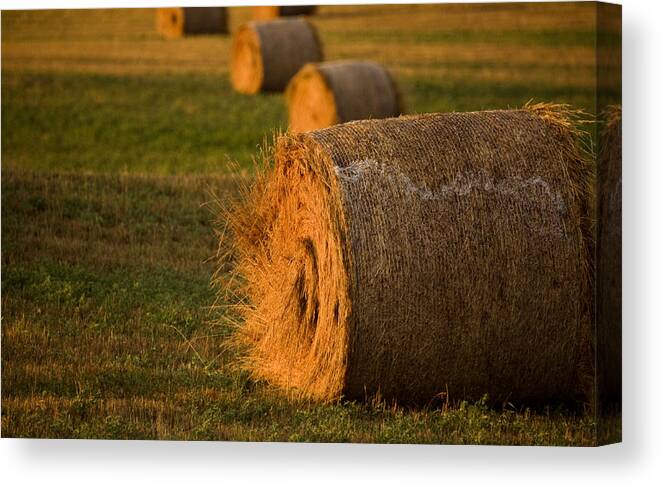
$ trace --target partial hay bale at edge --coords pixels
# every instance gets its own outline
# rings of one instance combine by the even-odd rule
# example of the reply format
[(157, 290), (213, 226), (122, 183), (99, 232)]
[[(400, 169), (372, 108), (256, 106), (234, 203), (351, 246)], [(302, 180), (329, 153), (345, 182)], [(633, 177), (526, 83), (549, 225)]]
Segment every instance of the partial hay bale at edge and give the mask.
[(289, 127), (292, 132), (299, 133), (327, 127), (340, 123), (356, 120), (375, 118), (387, 118), (399, 116), (403, 111), (401, 96), (394, 80), (388, 71), (381, 65), (368, 61), (333, 61), (316, 64), (308, 64), (291, 79), (286, 91), (286, 95), (289, 113)]
[(604, 125), (600, 145), (598, 171), (598, 191), (599, 201), (597, 223), (597, 350), (597, 389), (599, 402), (603, 405), (621, 402), (622, 382), (622, 251), (622, 137), (621, 106), (612, 106), (599, 116)]
[(477, 399), (487, 392), (493, 400), (538, 401), (585, 398), (591, 385), (590, 249), (587, 214), (590, 168), (581, 151), (567, 111), (563, 107), (534, 105), (521, 110), (440, 114), (349, 123), (310, 133), (279, 137), (274, 168), (264, 174), (244, 204), (230, 215), (241, 285), (237, 289), (243, 323), (234, 338), (247, 354), (243, 364), (256, 378), (264, 379), (299, 396), (322, 400), (360, 399), (377, 394), (385, 398), (424, 403), (447, 391), (451, 399)]
[(227, 7), (184, 7), (182, 8), (160, 8), (156, 10), (156, 20), (158, 32), (166, 38), (177, 38), (186, 35), (228, 33)]
[(231, 78), (234, 89), (239, 92), (252, 94), (262, 91), (283, 91), (290, 79), (302, 66), (310, 62), (320, 62), (323, 58), (322, 47), (314, 25), (302, 18), (282, 19), (264, 22), (250, 22), (240, 27), (233, 39), (231, 65)]
[(303, 5), (292, 5), (290, 6), (256, 6), (251, 8), (253, 20), (269, 20), (281, 17), (308, 15), (313, 15), (317, 8), (317, 6)]

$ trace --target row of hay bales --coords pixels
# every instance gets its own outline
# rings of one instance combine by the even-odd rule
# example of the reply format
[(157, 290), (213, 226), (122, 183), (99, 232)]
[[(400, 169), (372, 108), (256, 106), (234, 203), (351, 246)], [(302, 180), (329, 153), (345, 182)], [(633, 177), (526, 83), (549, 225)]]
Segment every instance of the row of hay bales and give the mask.
[[(301, 6), (271, 7), (253, 7), (253, 20), (241, 26), (234, 35), (231, 58), (231, 81), (235, 90), (249, 95), (264, 92), (285, 92), (289, 113), (289, 129), (294, 132), (303, 132), (354, 120), (399, 116), (403, 112), (402, 101), (397, 85), (388, 70), (375, 62), (350, 60), (324, 62), (322, 41), (314, 25), (303, 16), (314, 13), (314, 7)], [(158, 10), (157, 21), (158, 28), (167, 38), (197, 33), (227, 32), (227, 8), (171, 8)]]
[(268, 21), (253, 21), (243, 25), (235, 35), (232, 49), (231, 70), (232, 83), (236, 91), (253, 95), (261, 91), (285, 91), (289, 112), (289, 129), (293, 132), (305, 132), (353, 120), (394, 117), (402, 113), (402, 102), (397, 85), (387, 69), (375, 62), (351, 60), (324, 62), (323, 47), (316, 28), (304, 17), (289, 19), (280, 19)]
[(380, 398), (425, 404), (437, 399), (479, 399), (485, 394), (498, 403), (582, 401), (619, 397), (621, 387), (620, 342), (621, 127), (618, 109), (608, 124), (600, 159), (598, 218), (595, 212), (595, 159), (584, 148), (575, 113), (565, 106), (537, 104), (514, 110), (434, 114), (352, 122), (301, 134), (287, 134), (279, 137), (270, 163), (246, 199), (228, 213), (234, 239), (236, 272), (241, 275), (236, 293), (243, 323), (234, 339), (245, 355), (244, 365), (255, 377), (286, 389), (290, 394), (320, 400)]
[[(156, 12), (156, 26), (159, 33), (167, 38), (175, 38), (189, 35), (212, 34), (228, 34), (228, 7), (181, 7), (179, 8), (159, 8)], [(259, 6), (251, 7), (253, 20), (265, 20), (289, 16), (310, 15), (315, 12), (316, 6)]]

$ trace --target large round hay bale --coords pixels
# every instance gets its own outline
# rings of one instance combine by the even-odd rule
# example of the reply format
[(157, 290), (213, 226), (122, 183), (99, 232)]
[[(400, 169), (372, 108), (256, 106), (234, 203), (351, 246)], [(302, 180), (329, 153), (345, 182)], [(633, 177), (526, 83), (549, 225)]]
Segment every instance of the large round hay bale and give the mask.
[(622, 257), (621, 253), (622, 235), (622, 140), (621, 107), (615, 106), (609, 108), (603, 115), (602, 120), (604, 124), (601, 140), (598, 162), (598, 188), (597, 249), (597, 386), (600, 403), (605, 404), (621, 401), (622, 373), (622, 296)]
[(450, 399), (478, 399), (486, 393), (494, 400), (541, 401), (582, 397), (592, 377), (590, 350), (590, 262), (586, 239), (589, 166), (578, 147), (577, 137), (561, 108), (543, 105), (519, 110), (439, 114), (352, 122), (317, 131), (280, 137), (275, 151), (275, 166), (264, 174), (248, 199), (232, 213), (231, 224), (237, 251), (236, 269), (242, 283), (238, 291), (244, 323), (235, 336), (246, 352), (245, 365), (254, 376), (290, 390), (293, 394), (318, 399), (381, 397), (423, 403), (448, 392)]
[(176, 38), (186, 35), (228, 33), (227, 7), (185, 7), (183, 8), (159, 8), (156, 15), (157, 25), (157, 29), (165, 38)]
[(240, 92), (251, 94), (261, 91), (282, 91), (297, 71), (307, 63), (321, 61), (323, 57), (321, 44), (314, 26), (302, 17), (294, 19), (281, 19), (264, 22), (250, 22), (240, 27), (234, 37), (231, 64), (231, 78), (234, 89)]
[(373, 118), (386, 118), (399, 116), (402, 111), (401, 101), (398, 89), (392, 77), (384, 67), (376, 63), (367, 61), (334, 61), (316, 64), (308, 64), (293, 77), (287, 89), (287, 97), (289, 112), (289, 123), (291, 132), (305, 132), (349, 121)]
[(313, 15), (317, 7), (308, 5), (294, 5), (290, 6), (258, 6), (252, 7), (252, 16), (254, 20), (268, 20), (280, 17), (294, 16), (309, 15)]

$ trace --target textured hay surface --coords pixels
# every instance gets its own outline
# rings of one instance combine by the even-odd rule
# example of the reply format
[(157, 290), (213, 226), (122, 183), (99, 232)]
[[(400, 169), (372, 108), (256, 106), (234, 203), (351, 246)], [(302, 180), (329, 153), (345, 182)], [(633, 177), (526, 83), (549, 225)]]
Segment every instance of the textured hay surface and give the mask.
[(261, 91), (282, 91), (299, 69), (309, 62), (320, 62), (323, 58), (322, 47), (315, 28), (311, 23), (301, 17), (293, 19), (281, 19), (263, 22), (250, 22), (241, 27), (235, 35), (232, 48), (231, 75), (233, 87), (240, 92), (251, 94)]
[(311, 6), (300, 5), (296, 6), (260, 6), (252, 7), (252, 15), (254, 20), (268, 20), (280, 17), (306, 15), (311, 15), (316, 11), (316, 6)]
[(280, 137), (275, 154), (275, 167), (267, 172), (232, 218), (244, 322), (235, 337), (247, 354), (244, 365), (256, 376), (305, 397), (326, 400), (342, 397), (361, 399), (375, 394), (404, 401), (423, 402), (448, 391), (450, 398), (479, 398), (486, 392), (494, 400), (544, 400), (571, 399), (584, 396), (589, 364), (590, 321), (585, 311), (591, 296), (585, 218), (589, 170), (562, 113), (548, 107), (531, 107), (523, 110), (441, 114), (349, 123), (305, 134)]
[(621, 279), (622, 209), (622, 138), (621, 107), (617, 106), (609, 109), (602, 117), (605, 125), (602, 137), (598, 168), (599, 179), (599, 191), (597, 265), (598, 284), (597, 295), (597, 377), (600, 402), (604, 403), (621, 401), (622, 371), (621, 337), (622, 327), (622, 313), (621, 302), (622, 283)]
[(386, 69), (377, 63), (366, 61), (335, 61), (306, 65), (291, 81), (287, 89), (290, 130), (294, 132), (305, 132), (349, 121), (375, 118), (388, 118), (400, 115), (402, 111), (401, 101), (396, 84)]
[(185, 35), (200, 34), (228, 33), (227, 9), (223, 7), (185, 7), (183, 8), (159, 8), (156, 13), (157, 29), (164, 37), (171, 38), (181, 37)]

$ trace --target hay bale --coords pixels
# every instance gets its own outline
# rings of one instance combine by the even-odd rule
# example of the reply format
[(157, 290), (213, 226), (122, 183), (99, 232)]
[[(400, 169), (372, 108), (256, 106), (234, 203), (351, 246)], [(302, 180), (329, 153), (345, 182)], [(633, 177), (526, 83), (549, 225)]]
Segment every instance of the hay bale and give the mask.
[(253, 94), (260, 91), (282, 91), (295, 73), (308, 62), (320, 62), (323, 57), (321, 44), (314, 26), (302, 17), (294, 19), (282, 19), (264, 22), (250, 22), (240, 27), (235, 35), (232, 48), (231, 77), (234, 89), (242, 93)]
[(159, 8), (156, 13), (157, 29), (165, 38), (177, 38), (186, 35), (228, 33), (227, 7), (185, 7), (183, 8)]
[(399, 116), (403, 112), (399, 91), (392, 77), (384, 67), (376, 63), (367, 61), (335, 61), (317, 64), (308, 64), (293, 77), (287, 89), (287, 99), (289, 111), (289, 125), (292, 132), (304, 132), (318, 129), (349, 121), (373, 118), (386, 118)]
[(493, 400), (542, 401), (582, 397), (591, 374), (589, 352), (590, 319), (585, 311), (591, 301), (589, 253), (586, 242), (589, 166), (578, 147), (577, 136), (563, 107), (536, 105), (520, 110), (438, 114), (353, 122), (303, 134), (281, 136), (277, 143), (274, 169), (265, 171), (247, 200), (230, 213), (240, 285), (237, 291), (243, 323), (234, 337), (246, 354), (244, 365), (256, 376), (304, 397), (325, 400), (373, 396), (424, 403), (446, 392), (451, 399), (477, 399), (488, 393)]
[(254, 20), (269, 20), (281, 17), (308, 15), (314, 15), (317, 6), (301, 5), (291, 6), (258, 6), (252, 7), (252, 16)]
[(597, 380), (598, 397), (601, 404), (621, 402), (622, 372), (622, 294), (622, 257), (621, 253), (622, 235), (622, 139), (621, 106), (612, 106), (602, 116), (604, 127), (602, 134), (598, 162), (597, 270)]

